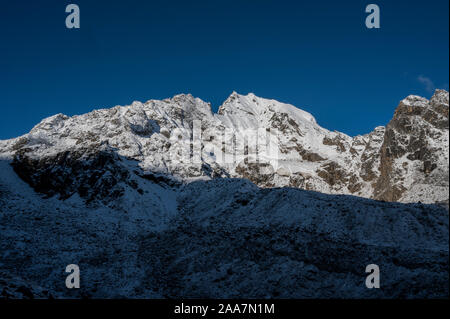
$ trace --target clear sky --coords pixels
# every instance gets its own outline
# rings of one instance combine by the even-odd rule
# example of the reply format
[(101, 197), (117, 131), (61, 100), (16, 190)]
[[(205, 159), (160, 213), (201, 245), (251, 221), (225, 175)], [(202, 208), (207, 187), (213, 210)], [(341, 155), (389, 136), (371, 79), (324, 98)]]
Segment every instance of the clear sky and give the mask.
[[(58, 113), (70, 115), (85, 113), (94, 109), (130, 104), (133, 100), (163, 99), (179, 93), (190, 93), (211, 103), (215, 111), (233, 90), (243, 94), (249, 93), (293, 104), (313, 114), (321, 126), (353, 135), (363, 134), (389, 121), (399, 101), (411, 93), (429, 98), (435, 88), (449, 88), (449, 0), (408, 1), (404, 0), (287, 1), (279, 0), (135, 1), (90, 0), (44, 1), (0, 1), (0, 140), (25, 134), (43, 118)], [(365, 6), (375, 2), (381, 9), (381, 29), (365, 28)], [(81, 11), (81, 29), (65, 28), (65, 7), (70, 3), (78, 4)]]

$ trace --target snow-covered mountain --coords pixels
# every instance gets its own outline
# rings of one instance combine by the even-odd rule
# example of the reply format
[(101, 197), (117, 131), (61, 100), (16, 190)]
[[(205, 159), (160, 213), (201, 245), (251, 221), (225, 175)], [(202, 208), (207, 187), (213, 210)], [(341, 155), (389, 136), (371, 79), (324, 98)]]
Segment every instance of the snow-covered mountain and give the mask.
[(291, 105), (257, 97), (251, 93), (245, 96), (234, 93), (220, 106), (217, 114), (212, 113), (210, 104), (189, 95), (178, 95), (173, 98), (160, 101), (135, 102), (129, 106), (98, 110), (83, 115), (70, 117), (60, 114), (45, 119), (22, 137), (0, 142), (0, 158), (12, 161), (17, 173), (38, 191), (51, 195), (58, 193), (65, 199), (76, 193), (90, 199), (95, 191), (100, 192), (100, 197), (111, 194), (111, 188), (120, 193), (125, 191), (119, 181), (138, 190), (140, 181), (131, 179), (128, 161), (133, 161), (133, 172), (140, 176), (155, 175), (181, 182), (216, 177), (246, 178), (261, 187), (292, 187), (332, 194), (347, 194), (387, 201), (435, 203), (448, 200), (449, 173), (449, 93), (438, 89), (429, 101), (417, 96), (410, 96), (401, 101), (390, 123), (385, 127), (377, 127), (369, 134), (354, 137), (338, 132), (332, 132), (319, 126), (312, 115)]
[[(18, 177), (7, 162), (0, 163), (0, 298), (125, 298), (448, 298), (449, 224), (448, 208), (437, 205), (390, 203), (346, 195), (331, 195), (291, 188), (261, 189), (245, 179), (212, 179), (173, 187), (160, 180), (147, 180), (142, 184), (143, 196), (128, 190), (125, 195), (107, 204), (84, 203), (77, 194), (63, 201), (56, 197), (44, 198)], [(81, 289), (67, 289), (65, 267), (75, 263), (81, 268)], [(367, 289), (365, 268), (369, 263), (380, 266), (381, 289)]]
[[(209, 104), (189, 95), (178, 95), (171, 99), (114, 107), (72, 117), (59, 114), (44, 120), (23, 136), (0, 142), (0, 298), (92, 297), (97, 298), (126, 297), (151, 298), (172, 297), (255, 298), (449, 298), (448, 132), (449, 93), (437, 90), (431, 100), (411, 95), (400, 102), (390, 123), (366, 135), (353, 137), (321, 128), (312, 115), (290, 105), (249, 95), (232, 94), (214, 115)], [(69, 264), (80, 265), (81, 289), (70, 290), (65, 287), (65, 267)], [(365, 266), (377, 263), (381, 272), (381, 289), (366, 289)]]

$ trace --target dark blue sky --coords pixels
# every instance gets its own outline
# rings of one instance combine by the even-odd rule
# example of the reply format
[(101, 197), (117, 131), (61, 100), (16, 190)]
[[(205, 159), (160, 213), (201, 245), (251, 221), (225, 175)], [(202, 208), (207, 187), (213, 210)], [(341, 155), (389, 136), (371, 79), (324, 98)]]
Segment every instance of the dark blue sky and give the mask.
[[(321, 126), (353, 135), (370, 132), (375, 126), (384, 125), (390, 120), (399, 101), (410, 93), (430, 97), (432, 88), (449, 88), (449, 13), (448, 0), (408, 1), (397, 0), (381, 1), (285, 1), (281, 0), (197, 1), (99, 1), (73, 0), (67, 1), (0, 1), (0, 140), (26, 133), (43, 118), (58, 113), (71, 115), (84, 113), (96, 108), (130, 104), (134, 100), (162, 99), (180, 93), (190, 93), (212, 103), (214, 111), (233, 90), (243, 94), (249, 93), (293, 104), (312, 113)], [(65, 6), (70, 3), (78, 4), (81, 11), (81, 30), (65, 29)], [(381, 29), (366, 29), (364, 22), (366, 17), (365, 8), (368, 3), (377, 3), (381, 10)]]

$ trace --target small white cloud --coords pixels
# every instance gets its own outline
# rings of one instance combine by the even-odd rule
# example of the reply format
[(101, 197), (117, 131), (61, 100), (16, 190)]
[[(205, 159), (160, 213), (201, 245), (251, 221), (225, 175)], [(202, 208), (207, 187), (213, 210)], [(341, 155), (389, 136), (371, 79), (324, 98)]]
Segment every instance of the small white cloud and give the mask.
[(436, 88), (436, 87), (433, 81), (429, 78), (425, 76), (421, 75), (417, 78), (418, 81), (424, 85), (427, 92), (432, 93), (433, 93)]

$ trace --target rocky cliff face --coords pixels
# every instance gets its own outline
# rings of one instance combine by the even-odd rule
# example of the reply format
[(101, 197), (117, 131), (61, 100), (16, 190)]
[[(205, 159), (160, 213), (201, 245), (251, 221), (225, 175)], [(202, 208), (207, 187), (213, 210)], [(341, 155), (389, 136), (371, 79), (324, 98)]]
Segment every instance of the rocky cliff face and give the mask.
[(212, 114), (210, 105), (190, 95), (180, 95), (162, 101), (152, 100), (145, 103), (135, 102), (129, 106), (98, 110), (79, 116), (69, 117), (59, 114), (44, 120), (22, 137), (0, 142), (0, 157), (11, 162), (19, 176), (38, 191), (50, 195), (58, 194), (65, 199), (76, 193), (87, 199), (109, 195), (117, 197), (124, 193), (126, 184), (140, 193), (139, 176), (159, 175), (179, 182), (220, 177), (245, 178), (262, 187), (292, 187), (332, 194), (347, 194), (388, 201), (433, 203), (448, 200), (449, 93), (438, 89), (429, 101), (418, 96), (410, 96), (400, 102), (390, 123), (385, 127), (378, 127), (367, 135), (351, 137), (339, 132), (331, 132), (319, 126), (312, 115), (290, 105), (257, 97), (252, 94), (245, 96), (234, 93), (223, 103), (217, 114)]
[(449, 93), (438, 89), (430, 101), (417, 96), (410, 96), (402, 101), (396, 110), (393, 119), (388, 123), (380, 153), (380, 176), (375, 185), (373, 198), (394, 201), (432, 200), (436, 201), (448, 199), (449, 167)]

